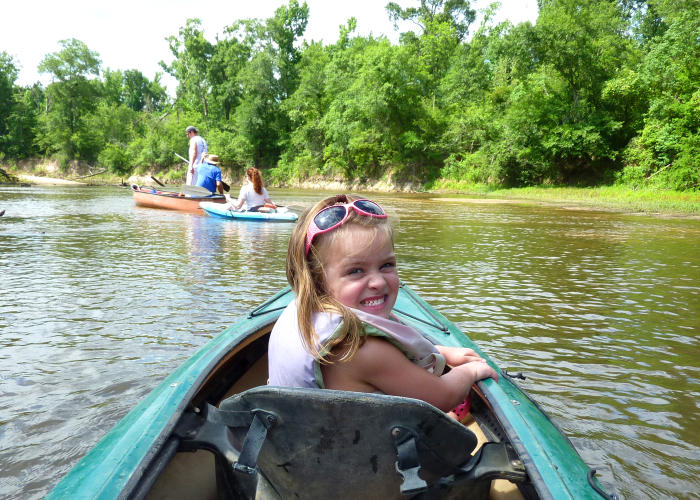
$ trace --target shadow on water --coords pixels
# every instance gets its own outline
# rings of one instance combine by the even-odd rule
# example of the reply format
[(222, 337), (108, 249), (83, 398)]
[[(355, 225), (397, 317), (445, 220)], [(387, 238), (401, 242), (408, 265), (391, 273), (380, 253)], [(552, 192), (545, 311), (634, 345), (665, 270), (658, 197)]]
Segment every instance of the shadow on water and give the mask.
[[(700, 221), (642, 217), (507, 204), (440, 202), (417, 196), (370, 195), (384, 205), (397, 223), (397, 249), (400, 277), (474, 339), (503, 368), (524, 373), (528, 379), (520, 382), (571, 438), (587, 463), (598, 469), (603, 482), (626, 498), (695, 498), (700, 488), (699, 329), (700, 293)], [(34, 187), (0, 189), (0, 208), (7, 210), (0, 222), (0, 255), (2, 262), (0, 317), (0, 464), (0, 496), (4, 498), (41, 498), (121, 417), (199, 347), (286, 284), (284, 262), (291, 225), (220, 220), (202, 215), (134, 207), (129, 191), (115, 188)], [(273, 192), (274, 200), (303, 209), (327, 193)]]

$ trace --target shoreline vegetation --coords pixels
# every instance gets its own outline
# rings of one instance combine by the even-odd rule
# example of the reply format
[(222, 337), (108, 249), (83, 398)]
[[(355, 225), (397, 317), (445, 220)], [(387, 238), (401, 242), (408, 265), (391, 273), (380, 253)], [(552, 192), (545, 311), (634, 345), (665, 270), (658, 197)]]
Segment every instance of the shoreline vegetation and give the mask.
[[(678, 191), (646, 188), (638, 189), (621, 185), (585, 187), (540, 186), (505, 188), (442, 179), (426, 185), (415, 183), (396, 184), (385, 180), (368, 181), (363, 183), (318, 178), (284, 184), (269, 182), (267, 187), (316, 190), (337, 190), (414, 193), (429, 195), (431, 199), (453, 202), (476, 203), (517, 203), (546, 205), (579, 210), (591, 210), (660, 216), (700, 218), (700, 192)], [(151, 174), (174, 189), (183, 182), (172, 172), (148, 173), (122, 178), (108, 172), (64, 175), (62, 171), (48, 167), (29, 171), (12, 168), (0, 171), (0, 185), (19, 184), (92, 186), (141, 184), (154, 185)], [(243, 181), (235, 179), (224, 179), (235, 187)]]
[(608, 1), (551, 0), (540, 2), (535, 23), (496, 22), (497, 2), (479, 17), (468, 1), (412, 0), (413, 8), (389, 2), (385, 11), (401, 35), (396, 43), (381, 35), (359, 35), (355, 17), (339, 28), (337, 41), (308, 43), (302, 39), (312, 12), (304, 1), (290, 0), (267, 19), (234, 19), (214, 41), (199, 19), (189, 19), (167, 40), (172, 58), (159, 64), (176, 83), (175, 97), (168, 95), (158, 72), (151, 81), (136, 69), (103, 69), (99, 55), (76, 37), (59, 41), (60, 51), (48, 52), (37, 68), (52, 79), (49, 85), (17, 86), (19, 61), (0, 50), (0, 163), (18, 171), (94, 184), (142, 177), (138, 184), (153, 185), (150, 175), (169, 185), (182, 184), (188, 127), (194, 126), (219, 158), (225, 179), (236, 186), (248, 166), (260, 167), (269, 186), (303, 189), (426, 193), (430, 196), (505, 200), (630, 213), (699, 215), (700, 133), (698, 114), (700, 99), (700, 17), (681, 0)]

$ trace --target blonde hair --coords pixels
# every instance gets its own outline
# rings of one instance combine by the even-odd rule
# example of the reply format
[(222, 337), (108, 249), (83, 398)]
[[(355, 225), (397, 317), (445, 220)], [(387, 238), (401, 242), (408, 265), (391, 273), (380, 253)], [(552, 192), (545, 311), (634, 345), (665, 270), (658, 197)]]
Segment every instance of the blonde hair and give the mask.
[[(393, 243), (393, 228), (387, 219), (359, 215), (351, 209), (348, 218), (340, 227), (326, 233), (316, 235), (307, 257), (305, 250), (308, 227), (315, 216), (324, 208), (338, 204), (351, 202), (363, 198), (341, 194), (324, 199), (302, 214), (290, 237), (286, 263), (286, 271), (287, 279), (296, 296), (298, 325), (302, 341), (308, 352), (324, 363), (331, 363), (326, 358), (336, 346), (341, 348), (336, 354), (339, 361), (347, 361), (353, 357), (363, 342), (363, 327), (361, 322), (353, 312), (329, 294), (325, 281), (323, 263), (320, 257), (321, 250), (331, 245), (336, 238), (344, 238), (352, 227), (358, 225), (375, 230), (373, 237), (383, 236)], [(313, 315), (316, 312), (338, 313), (343, 317), (343, 331), (319, 351), (318, 337), (313, 325)]]
[(247, 169), (246, 174), (247, 178), (253, 183), (253, 187), (255, 192), (260, 195), (264, 192), (262, 191), (263, 187), (263, 183), (262, 176), (259, 170), (255, 167), (251, 167)]

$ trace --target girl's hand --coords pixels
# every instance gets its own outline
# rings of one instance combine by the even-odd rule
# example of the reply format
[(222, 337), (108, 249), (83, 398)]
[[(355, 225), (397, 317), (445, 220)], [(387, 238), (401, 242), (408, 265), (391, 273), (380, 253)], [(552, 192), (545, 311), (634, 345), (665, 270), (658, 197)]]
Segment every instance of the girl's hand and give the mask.
[(443, 356), (449, 366), (456, 366), (475, 361), (484, 361), (473, 349), (460, 347), (455, 347), (436, 345), (436, 347)]
[(449, 376), (455, 373), (455, 376), (461, 376), (465, 378), (466, 384), (466, 391), (465, 398), (468, 393), (471, 386), (478, 381), (483, 379), (490, 378), (497, 382), (498, 380), (498, 374), (483, 358), (478, 361), (472, 361), (456, 367), (449, 372)]

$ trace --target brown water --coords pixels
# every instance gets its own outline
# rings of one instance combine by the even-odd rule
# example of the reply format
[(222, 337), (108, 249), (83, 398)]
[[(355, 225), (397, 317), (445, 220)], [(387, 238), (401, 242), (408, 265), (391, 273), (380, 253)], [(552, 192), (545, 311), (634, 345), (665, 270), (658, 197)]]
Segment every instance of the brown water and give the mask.
[[(700, 221), (567, 210), (521, 204), (465, 203), (416, 196), (370, 195), (384, 205), (398, 221), (396, 247), (401, 278), (473, 338), (503, 368), (524, 373), (528, 378), (520, 383), (562, 427), (590, 466), (597, 468), (604, 485), (624, 498), (700, 498)], [(134, 207), (129, 191), (118, 188), (39, 187), (0, 189), (0, 260), (0, 498), (41, 498), (122, 416), (200, 346), (285, 284), (284, 258), (291, 225), (225, 221), (204, 216)], [(321, 198), (325, 193), (272, 191), (274, 200), (302, 208)]]

